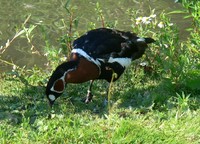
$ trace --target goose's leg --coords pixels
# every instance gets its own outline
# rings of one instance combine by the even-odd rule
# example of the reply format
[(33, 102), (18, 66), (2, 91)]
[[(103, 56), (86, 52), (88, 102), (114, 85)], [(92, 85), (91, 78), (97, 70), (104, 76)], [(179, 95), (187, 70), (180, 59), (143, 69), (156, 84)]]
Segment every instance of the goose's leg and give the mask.
[(87, 92), (88, 92), (85, 100), (85, 103), (88, 103), (92, 101), (93, 95), (91, 91), (94, 80), (90, 80), (90, 83), (89, 88)]

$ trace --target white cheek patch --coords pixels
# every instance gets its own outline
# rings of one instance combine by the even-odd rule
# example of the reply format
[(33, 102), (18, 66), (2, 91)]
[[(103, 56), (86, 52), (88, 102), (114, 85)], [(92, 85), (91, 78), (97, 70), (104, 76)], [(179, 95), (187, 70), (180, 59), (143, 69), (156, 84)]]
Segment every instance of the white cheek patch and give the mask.
[(108, 61), (108, 63), (112, 63), (116, 62), (120, 64), (122, 66), (126, 68), (131, 64), (131, 58), (116, 58), (110, 57)]
[(48, 96), (51, 101), (55, 101), (55, 99), (56, 99), (54, 95), (51, 94)]

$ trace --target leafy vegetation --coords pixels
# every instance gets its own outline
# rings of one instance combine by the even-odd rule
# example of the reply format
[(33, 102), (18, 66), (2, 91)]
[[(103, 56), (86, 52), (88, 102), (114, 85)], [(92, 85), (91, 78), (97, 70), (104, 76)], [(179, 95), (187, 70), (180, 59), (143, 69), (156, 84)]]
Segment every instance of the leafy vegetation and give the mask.
[[(27, 25), (29, 16), (25, 21), (18, 29), (14, 38), (1, 47), (0, 51), (0, 55), (5, 52), (15, 39), (22, 37), (26, 38), (30, 45), (30, 51), (39, 53), (32, 43), (33, 31), (37, 28), (41, 29), (46, 46), (43, 52), (48, 61), (45, 69), (35, 66), (30, 69), (23, 67), (19, 67), (15, 63), (6, 61), (0, 58), (0, 61), (13, 67), (12, 71), (0, 74), (0, 143), (171, 143), (178, 143), (182, 144), (191, 143), (195, 144), (200, 143), (200, 77), (200, 38), (199, 34), (200, 26), (199, 17), (200, 1), (179, 0), (186, 9), (183, 11), (177, 11), (156, 15), (154, 10), (151, 10), (151, 14), (142, 17), (138, 12), (132, 9), (127, 9), (127, 16), (129, 16), (132, 22), (132, 31), (144, 36), (149, 36), (156, 39), (156, 43), (151, 45), (144, 56), (140, 60), (136, 60), (120, 79), (119, 81), (113, 83), (109, 90), (109, 105), (108, 107), (103, 104), (104, 97), (106, 96), (106, 82), (102, 81), (96, 82), (93, 88), (95, 96), (93, 102), (87, 105), (81, 102), (87, 91), (88, 83), (77, 85), (69, 84), (66, 89), (62, 97), (58, 99), (53, 109), (49, 108), (44, 92), (47, 81), (52, 72), (58, 64), (66, 60), (69, 55), (71, 42), (81, 34), (77, 30), (79, 19), (74, 13), (75, 7), (68, 2), (65, 6), (69, 20), (66, 24), (63, 20), (63, 25), (66, 29), (67, 33), (60, 38), (60, 48), (52, 48), (46, 32), (47, 28), (43, 25)], [(193, 21), (192, 28), (188, 29), (190, 34), (186, 40), (180, 40), (178, 26), (171, 22), (170, 16), (176, 13), (186, 13)], [(97, 3), (95, 8), (98, 19), (104, 27), (117, 28), (117, 22), (109, 23), (106, 20), (103, 12), (99, 3)], [(92, 22), (88, 24), (88, 29), (92, 29), (97, 26)]]

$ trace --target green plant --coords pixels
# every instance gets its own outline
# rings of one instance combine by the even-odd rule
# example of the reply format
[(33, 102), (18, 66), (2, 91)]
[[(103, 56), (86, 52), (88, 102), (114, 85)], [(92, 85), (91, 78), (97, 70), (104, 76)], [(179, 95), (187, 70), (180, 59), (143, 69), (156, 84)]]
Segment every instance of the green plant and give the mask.
[(62, 19), (63, 25), (66, 29), (66, 34), (60, 38), (60, 40), (63, 52), (66, 56), (66, 53), (68, 58), (70, 57), (70, 53), (72, 48), (72, 43), (73, 39), (77, 37), (76, 33), (73, 32), (73, 29), (77, 29), (79, 21), (79, 17), (73, 15), (76, 15), (74, 14), (77, 9), (77, 7), (75, 6), (70, 5), (70, 1), (72, 0), (68, 0), (65, 5), (64, 7), (67, 13), (69, 22), (68, 23), (68, 24), (63, 20)]
[(100, 6), (99, 2), (97, 2), (96, 5), (95, 11), (96, 11), (98, 16), (97, 20), (100, 20), (101, 22), (102, 27), (105, 27), (105, 18), (103, 14), (103, 12)]
[(185, 112), (189, 110), (190, 110), (190, 105), (189, 107), (190, 103), (189, 105), (190, 101), (190, 93), (189, 95), (185, 95), (185, 93), (183, 92), (180, 94), (176, 93), (177, 97), (177, 102), (178, 108), (180, 111), (184, 111)]
[[(106, 19), (102, 9), (99, 2), (96, 3), (95, 11), (98, 17), (97, 16), (97, 21), (100, 21), (101, 22), (101, 26), (100, 27), (115, 28), (116, 28), (118, 22), (117, 21), (116, 19), (114, 22), (112, 22), (106, 21)], [(96, 24), (94, 23), (90, 23), (89, 25), (90, 29), (94, 29), (96, 26)]]
[(194, 31), (199, 31), (200, 25), (200, 21), (199, 16), (200, 12), (199, 10), (200, 6), (200, 2), (197, 0), (189, 1), (191, 0), (179, 0), (176, 2), (180, 2), (183, 6), (184, 8), (185, 6), (185, 9), (181, 11), (180, 10), (178, 11), (174, 11), (171, 13), (186, 13), (190, 14), (185, 17), (186, 18), (191, 18), (193, 19)]
[(8, 49), (13, 42), (18, 38), (21, 37), (25, 37), (27, 41), (31, 46), (30, 51), (32, 54), (36, 53), (40, 55), (41, 55), (39, 51), (36, 49), (32, 43), (32, 40), (34, 36), (33, 34), (33, 30), (38, 26), (36, 25), (32, 25), (26, 26), (26, 25), (29, 20), (31, 16), (32, 15), (29, 15), (21, 26), (18, 27), (20, 28), (16, 28), (16, 32), (13, 38), (11, 38), (11, 40), (8, 39), (5, 45), (0, 47), (0, 62), (5, 64), (8, 65), (14, 66), (17, 67), (15, 63), (2, 59), (1, 58), (1, 54), (2, 56), (4, 52), (5, 54), (6, 49)]

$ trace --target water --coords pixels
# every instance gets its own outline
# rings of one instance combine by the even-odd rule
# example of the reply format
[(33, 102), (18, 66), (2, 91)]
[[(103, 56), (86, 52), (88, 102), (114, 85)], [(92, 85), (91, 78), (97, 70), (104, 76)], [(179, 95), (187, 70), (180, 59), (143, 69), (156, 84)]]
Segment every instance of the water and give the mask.
[[(5, 45), (6, 41), (12, 38), (15, 34), (16, 29), (20, 27), (26, 19), (29, 14), (31, 17), (27, 24), (27, 25), (40, 23), (40, 24), (45, 26), (47, 28), (45, 30), (51, 40), (51, 45), (58, 49), (59, 45), (58, 38), (66, 33), (65, 29), (61, 28), (62, 23), (61, 19), (67, 21), (69, 20), (66, 11), (63, 7), (66, 1), (62, 0), (39, 0), (35, 1), (31, 0), (22, 0), (18, 1), (14, 0), (0, 0), (0, 19), (1, 23), (0, 28), (0, 46)], [(183, 9), (181, 5), (171, 0), (122, 0), (118, 1), (114, 0), (99, 0), (100, 5), (103, 10), (103, 14), (105, 14), (105, 19), (110, 22), (118, 21), (117, 29), (126, 30), (130, 29), (131, 22), (129, 18), (125, 12), (128, 8), (134, 8), (140, 11), (141, 16), (149, 16), (149, 6), (151, 9), (155, 9), (155, 13), (159, 14), (164, 10), (167, 12)], [(3, 59), (14, 63), (20, 66), (26, 65), (28, 67), (35, 65), (43, 67), (46, 60), (43, 55), (36, 54), (32, 54), (30, 50), (31, 46), (24, 37), (20, 37), (15, 40), (9, 47), (3, 55), (0, 55), (0, 59)], [(89, 22), (93, 22), (97, 24), (97, 28), (102, 25), (96, 20), (95, 7), (97, 0), (74, 0), (70, 3), (78, 8), (74, 11), (74, 15), (79, 16), (79, 23), (78, 30), (84, 32), (87, 28)], [(188, 20), (183, 19), (183, 15), (177, 14), (172, 17), (172, 22), (177, 24), (179, 27), (182, 39), (186, 38), (187, 32), (184, 30), (189, 27), (191, 22)], [(39, 52), (43, 54), (43, 49), (45, 45), (40, 26), (39, 26), (33, 32), (34, 36), (32, 40), (32, 43)], [(11, 66), (6, 65), (0, 61), (0, 72), (10, 70)]]

